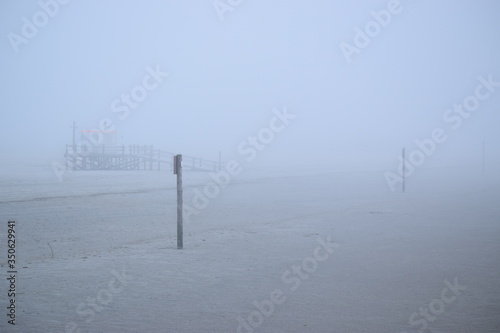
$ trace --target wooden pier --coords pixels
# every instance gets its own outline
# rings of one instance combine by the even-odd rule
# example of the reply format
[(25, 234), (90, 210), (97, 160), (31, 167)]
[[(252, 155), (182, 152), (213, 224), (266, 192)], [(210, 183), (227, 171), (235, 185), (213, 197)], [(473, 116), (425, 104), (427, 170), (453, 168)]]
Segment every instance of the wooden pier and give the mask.
[[(67, 170), (151, 170), (172, 170), (173, 166), (173, 158), (176, 154), (157, 149), (152, 146), (137, 145), (121, 146), (108, 146), (102, 145), (89, 147), (85, 145), (66, 145), (65, 156)], [(221, 161), (214, 161), (183, 155), (183, 167), (185, 171), (216, 171), (221, 169)]]

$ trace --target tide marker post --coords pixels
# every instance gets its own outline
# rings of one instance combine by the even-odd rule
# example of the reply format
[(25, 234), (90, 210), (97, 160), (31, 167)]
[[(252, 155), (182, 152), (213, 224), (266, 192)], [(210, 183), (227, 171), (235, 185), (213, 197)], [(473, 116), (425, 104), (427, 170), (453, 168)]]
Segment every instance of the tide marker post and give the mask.
[(182, 156), (183, 155), (179, 154), (174, 156), (174, 160), (173, 162), (174, 166), (173, 170), (177, 177), (177, 248), (182, 250), (183, 246), (183, 200), (182, 177)]

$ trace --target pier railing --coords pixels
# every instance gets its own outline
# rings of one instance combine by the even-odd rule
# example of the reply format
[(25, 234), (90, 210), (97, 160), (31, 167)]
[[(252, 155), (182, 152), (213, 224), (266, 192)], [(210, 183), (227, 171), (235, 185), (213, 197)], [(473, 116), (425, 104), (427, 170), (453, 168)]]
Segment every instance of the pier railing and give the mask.
[[(101, 145), (97, 146), (75, 145), (66, 145), (65, 154), (66, 164), (66, 168), (70, 170), (163, 170), (168, 169), (172, 170), (173, 166), (173, 158), (176, 154), (159, 149), (155, 149), (152, 145), (133, 145), (109, 146)], [(183, 166), (185, 171), (216, 171), (220, 169), (221, 165), (221, 161), (217, 161), (194, 157), (194, 156), (183, 155)]]

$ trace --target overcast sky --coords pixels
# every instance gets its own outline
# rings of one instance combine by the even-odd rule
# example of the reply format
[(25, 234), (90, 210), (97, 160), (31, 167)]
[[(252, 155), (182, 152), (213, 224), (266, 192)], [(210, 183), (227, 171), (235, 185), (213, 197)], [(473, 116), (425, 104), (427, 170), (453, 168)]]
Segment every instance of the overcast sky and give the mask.
[[(73, 0), (55, 7), (53, 1), (9, 1), (0, 3), (1, 62), (0, 83), (0, 151), (2, 160), (24, 154), (44, 160), (62, 159), (65, 144), (71, 143), (73, 120), (81, 129), (97, 129), (102, 119), (109, 119), (118, 131), (118, 144), (151, 144), (169, 151), (216, 159), (220, 150), (225, 158), (237, 158), (240, 143), (269, 126), (275, 108), (297, 116), (259, 152), (259, 161), (273, 163), (312, 159), (317, 163), (349, 163), (379, 166), (395, 166), (401, 147), (415, 148), (414, 140), (430, 138), (434, 128), (442, 128), (449, 139), (428, 159), (437, 164), (458, 163), (476, 158), (482, 141), (486, 141), (491, 153), (499, 155), (500, 130), (500, 87), (489, 95), (468, 118), (444, 121), (445, 111), (476, 92), (480, 76), (500, 82), (500, 2), (493, 0), (401, 1), (399, 6), (389, 1), (280, 0), (222, 1), (198, 0), (127, 1)], [(372, 28), (369, 42), (352, 54), (345, 53), (345, 44), (354, 47), (364, 38), (357, 35), (356, 29)], [(122, 97), (135, 89), (136, 94), (146, 91), (147, 95), (126, 113)], [(386, 21), (377, 25), (372, 11), (381, 12), (378, 19)], [(156, 81), (148, 72), (160, 70)], [(50, 15), (44, 14), (40, 3), (45, 3)], [(488, 91), (484, 86), (481, 91), (483, 97)]]

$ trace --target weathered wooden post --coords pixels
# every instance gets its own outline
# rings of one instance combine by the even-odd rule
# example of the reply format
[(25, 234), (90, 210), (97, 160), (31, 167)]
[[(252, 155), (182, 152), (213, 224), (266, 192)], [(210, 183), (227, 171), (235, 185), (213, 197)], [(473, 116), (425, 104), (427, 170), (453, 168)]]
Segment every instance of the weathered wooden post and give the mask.
[(174, 157), (174, 172), (177, 176), (177, 248), (182, 250), (183, 246), (183, 200), (182, 177), (182, 156), (183, 155), (179, 154)]

